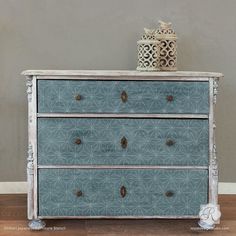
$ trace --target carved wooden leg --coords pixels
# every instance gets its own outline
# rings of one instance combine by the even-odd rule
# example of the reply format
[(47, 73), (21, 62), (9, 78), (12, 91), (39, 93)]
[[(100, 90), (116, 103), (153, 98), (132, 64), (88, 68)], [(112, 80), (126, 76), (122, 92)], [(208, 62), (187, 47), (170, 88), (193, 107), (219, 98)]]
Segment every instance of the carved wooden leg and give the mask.
[(31, 230), (42, 230), (46, 225), (47, 224), (43, 221), (39, 219), (35, 219), (30, 221), (29, 221), (28, 225)]
[(215, 225), (219, 223), (219, 220), (221, 216), (221, 213), (219, 209), (219, 206), (211, 203), (204, 205), (202, 205), (199, 214), (200, 220), (198, 223), (200, 227), (206, 230), (210, 230), (214, 229)]

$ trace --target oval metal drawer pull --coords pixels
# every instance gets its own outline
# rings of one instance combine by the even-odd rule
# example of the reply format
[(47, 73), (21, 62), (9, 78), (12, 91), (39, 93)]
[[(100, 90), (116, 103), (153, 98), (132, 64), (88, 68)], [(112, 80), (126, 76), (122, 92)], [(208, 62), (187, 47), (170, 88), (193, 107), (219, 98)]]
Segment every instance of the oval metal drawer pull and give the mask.
[(168, 191), (164, 194), (168, 197), (172, 197), (174, 194), (174, 192), (172, 191)]
[(166, 145), (169, 146), (173, 146), (175, 143), (175, 141), (171, 139), (167, 139), (166, 141)]
[(121, 95), (121, 99), (123, 103), (127, 102), (128, 98), (128, 96), (126, 92), (124, 91), (122, 91)]
[(83, 97), (79, 94), (74, 98), (78, 101), (80, 101), (82, 98)]
[(81, 190), (77, 190), (79, 191), (75, 191), (77, 192), (75, 193), (77, 197), (81, 197), (83, 194)]
[(120, 142), (123, 149), (124, 147), (124, 149), (127, 148), (128, 144), (128, 142), (126, 138), (124, 137), (123, 137)]
[(126, 186), (122, 186), (120, 189), (120, 194), (123, 199), (126, 195), (127, 191), (125, 187)]
[(77, 138), (75, 142), (78, 146), (79, 145), (81, 144), (81, 139), (79, 138)]
[(168, 102), (172, 102), (174, 99), (175, 98), (171, 95), (168, 95), (166, 98), (166, 99)]

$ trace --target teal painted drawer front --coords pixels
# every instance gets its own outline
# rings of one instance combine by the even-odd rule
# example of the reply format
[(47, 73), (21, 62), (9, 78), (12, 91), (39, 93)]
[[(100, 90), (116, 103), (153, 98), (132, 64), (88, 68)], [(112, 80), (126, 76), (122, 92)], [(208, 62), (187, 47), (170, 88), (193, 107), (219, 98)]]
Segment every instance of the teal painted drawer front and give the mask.
[(157, 215), (164, 216), (169, 216), (198, 215), (201, 204), (206, 204), (208, 195), (208, 170), (173, 170), (149, 169), (143, 170), (125, 169), (127, 170), (115, 169), (111, 170), (105, 169), (39, 169), (39, 184), (38, 188), (39, 206), (39, 216), (153, 216)]
[[(118, 119), (108, 118), (104, 119), (90, 118), (38, 118), (38, 163), (42, 165), (53, 164), (81, 164), (116, 165), (208, 165), (208, 120), (200, 119)], [(76, 143), (79, 138), (80, 144)]]
[[(209, 93), (208, 82), (185, 82), (151, 81), (90, 81), (68, 80), (38, 80), (38, 112), (45, 113), (55, 112), (74, 113), (157, 113), (208, 113), (208, 109), (209, 101), (208, 102)], [(79, 101), (74, 98), (78, 95), (80, 95), (80, 99)], [(122, 101), (121, 96), (123, 91), (123, 98), (124, 102)]]

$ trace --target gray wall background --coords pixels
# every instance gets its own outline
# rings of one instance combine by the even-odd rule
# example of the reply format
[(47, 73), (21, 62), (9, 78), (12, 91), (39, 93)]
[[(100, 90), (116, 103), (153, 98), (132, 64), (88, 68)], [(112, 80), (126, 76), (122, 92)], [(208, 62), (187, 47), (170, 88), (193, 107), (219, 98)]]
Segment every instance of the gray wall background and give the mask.
[(0, 181), (26, 181), (26, 175), (27, 115), (27, 102), (25, 90), (25, 79), (19, 74), (26, 69), (135, 69), (137, 56), (136, 49), (136, 42), (145, 27), (155, 27), (159, 19), (171, 21), (178, 35), (178, 70), (216, 71), (224, 73), (225, 77), (221, 82), (216, 111), (217, 125), (217, 144), (220, 169), (220, 181), (229, 182), (236, 182), (235, 160), (236, 138), (236, 80), (235, 76), (236, 48), (236, 1), (230, 0), (98, 0), (0, 0)]

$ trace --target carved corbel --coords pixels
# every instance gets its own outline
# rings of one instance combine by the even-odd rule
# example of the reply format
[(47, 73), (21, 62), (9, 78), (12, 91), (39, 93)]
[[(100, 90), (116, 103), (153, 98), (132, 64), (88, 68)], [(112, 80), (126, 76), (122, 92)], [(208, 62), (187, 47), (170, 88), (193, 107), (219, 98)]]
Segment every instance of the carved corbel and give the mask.
[(212, 178), (217, 179), (218, 179), (218, 166), (216, 150), (216, 144), (213, 144), (213, 153), (212, 157), (210, 161), (210, 167)]
[(28, 77), (27, 78), (26, 84), (27, 88), (26, 93), (27, 91), (28, 102), (31, 102), (32, 100), (32, 85), (33, 87), (32, 78), (33, 80), (32, 76)]
[(33, 175), (34, 167), (34, 163), (33, 165), (34, 160), (33, 155), (33, 149), (32, 144), (29, 143), (28, 147), (28, 151), (27, 164), (27, 170), (29, 175)]
[(214, 78), (213, 83), (213, 103), (216, 104), (216, 102), (218, 91), (218, 86), (219, 78)]

